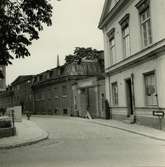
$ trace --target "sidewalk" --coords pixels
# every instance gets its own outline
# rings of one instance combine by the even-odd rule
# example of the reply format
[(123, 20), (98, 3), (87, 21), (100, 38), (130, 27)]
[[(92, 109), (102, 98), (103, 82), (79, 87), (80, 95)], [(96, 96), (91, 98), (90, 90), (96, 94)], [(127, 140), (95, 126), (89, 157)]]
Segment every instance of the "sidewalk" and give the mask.
[(151, 138), (156, 140), (165, 141), (165, 131), (158, 130), (153, 128), (148, 127), (136, 124), (130, 124), (124, 123), (120, 121), (112, 120), (95, 119), (91, 120), (88, 120), (89, 122), (97, 124), (104, 126), (107, 126), (112, 128), (116, 128), (117, 129), (126, 131), (132, 133), (143, 136)]
[(48, 134), (37, 126), (34, 122), (25, 120), (23, 118), (23, 121), (19, 123), (16, 123), (16, 129), (17, 133), (16, 136), (4, 138), (0, 139), (0, 149), (7, 149), (21, 146), (28, 145), (41, 141), (48, 138)]

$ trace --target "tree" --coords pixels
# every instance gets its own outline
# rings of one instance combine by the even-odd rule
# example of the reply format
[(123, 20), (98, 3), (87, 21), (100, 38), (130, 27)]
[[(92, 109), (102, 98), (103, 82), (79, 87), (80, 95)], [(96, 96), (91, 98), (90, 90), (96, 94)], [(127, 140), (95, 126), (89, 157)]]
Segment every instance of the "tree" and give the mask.
[(72, 54), (68, 55), (65, 57), (65, 59), (66, 63), (70, 63), (74, 61), (76, 59), (75, 55), (70, 55)]
[(49, 0), (0, 0), (0, 65), (5, 65), (12, 64), (11, 60), (15, 58), (23, 58), (27, 56), (31, 56), (28, 50), (28, 46), (31, 45), (33, 40), (35, 40), (39, 39), (39, 31), (42, 31), (45, 23), (48, 27), (52, 24), (51, 20), (52, 14), (52, 6), (49, 2)]
[(66, 63), (70, 63), (76, 61), (76, 62), (80, 62), (83, 59), (89, 60), (93, 60), (97, 59), (98, 60), (102, 59), (103, 61), (103, 51), (101, 50), (92, 49), (91, 47), (86, 48), (82, 47), (76, 47), (74, 51), (74, 54), (72, 55), (68, 55), (65, 57)]

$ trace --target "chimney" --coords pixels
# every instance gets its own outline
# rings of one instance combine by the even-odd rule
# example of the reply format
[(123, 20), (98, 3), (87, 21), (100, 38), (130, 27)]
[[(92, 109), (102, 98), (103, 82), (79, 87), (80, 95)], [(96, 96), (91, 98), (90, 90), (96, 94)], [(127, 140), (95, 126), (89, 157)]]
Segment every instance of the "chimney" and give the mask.
[(57, 67), (61, 66), (60, 65), (59, 59), (59, 55), (57, 55)]

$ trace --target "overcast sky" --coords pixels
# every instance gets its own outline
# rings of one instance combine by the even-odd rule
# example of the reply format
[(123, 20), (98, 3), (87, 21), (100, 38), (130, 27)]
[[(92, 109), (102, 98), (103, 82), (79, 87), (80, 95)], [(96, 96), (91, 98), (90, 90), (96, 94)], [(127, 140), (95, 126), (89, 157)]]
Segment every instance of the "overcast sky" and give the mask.
[(60, 65), (64, 64), (65, 55), (72, 54), (75, 47), (90, 47), (98, 49), (103, 49), (103, 36), (101, 31), (97, 27), (101, 14), (103, 6), (104, 0), (62, 0), (60, 1), (52, 0), (54, 14), (52, 20), (54, 24), (50, 27), (46, 27), (42, 33), (40, 33), (40, 40), (34, 41), (30, 49), (31, 57), (24, 59), (20, 59), (13, 61), (13, 65), (7, 67), (7, 84), (9, 84), (20, 75), (37, 74), (46, 70), (56, 67), (57, 63), (56, 62), (58, 53), (60, 58)]

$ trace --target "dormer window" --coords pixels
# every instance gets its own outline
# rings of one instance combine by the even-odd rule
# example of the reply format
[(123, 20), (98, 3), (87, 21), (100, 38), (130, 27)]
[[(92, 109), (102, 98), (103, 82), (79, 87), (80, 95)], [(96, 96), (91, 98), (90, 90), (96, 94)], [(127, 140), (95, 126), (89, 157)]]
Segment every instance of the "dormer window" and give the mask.
[(150, 0), (141, 0), (136, 6), (139, 12), (140, 17), (141, 33), (143, 45), (143, 47), (145, 47), (151, 44), (152, 42), (152, 37), (151, 22), (150, 7)]
[(50, 71), (49, 73), (49, 77), (50, 79), (53, 75), (53, 71)]
[(42, 81), (43, 77), (41, 74), (39, 77), (39, 81)]

